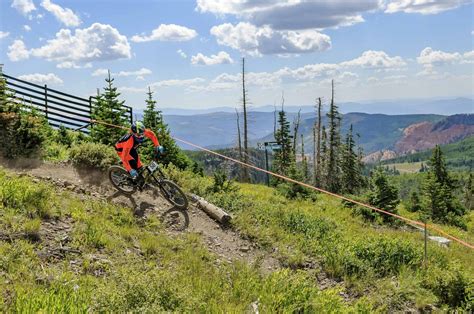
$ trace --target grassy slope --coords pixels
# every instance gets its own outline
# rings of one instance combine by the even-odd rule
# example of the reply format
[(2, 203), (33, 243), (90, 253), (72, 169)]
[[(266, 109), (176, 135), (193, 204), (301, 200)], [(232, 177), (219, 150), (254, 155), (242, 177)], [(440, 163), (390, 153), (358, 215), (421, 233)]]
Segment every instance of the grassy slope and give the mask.
[[(444, 155), (446, 159), (448, 168), (452, 170), (468, 170), (474, 166), (474, 136), (471, 136), (458, 142), (441, 146)], [(427, 150), (425, 151), (381, 162), (391, 167), (395, 164), (406, 164), (420, 162), (427, 162), (431, 158), (432, 150)], [(419, 170), (420, 166), (416, 169)]]
[[(242, 233), (275, 252), (284, 264), (293, 269), (306, 268), (316, 260), (329, 275), (337, 278), (344, 279), (352, 294), (365, 297), (372, 305), (381, 310), (403, 310), (409, 308), (425, 309), (429, 304), (435, 304), (440, 307), (474, 306), (474, 296), (467, 291), (474, 289), (474, 254), (472, 250), (454, 243), (448, 248), (441, 248), (431, 242), (428, 250), (429, 260), (427, 273), (423, 269), (423, 238), (422, 233), (411, 231), (405, 227), (393, 228), (364, 222), (359, 216), (352, 215), (351, 209), (343, 207), (339, 201), (324, 195), (318, 195), (316, 201), (287, 200), (271, 188), (255, 185), (239, 185), (242, 191), (234, 195), (220, 194), (206, 196), (213, 202), (235, 213), (234, 224)], [(202, 195), (209, 184), (208, 179), (197, 179), (190, 175), (186, 176), (176, 172), (172, 176), (188, 189)], [(471, 222), (467, 232), (456, 228), (439, 226), (443, 229), (474, 244), (474, 227)], [(457, 299), (453, 295), (460, 296), (464, 301)], [(474, 219), (473, 212), (470, 219)]]
[[(358, 308), (369, 309), (363, 300), (353, 305), (344, 303), (335, 289), (319, 290), (314, 279), (307, 272), (285, 269), (266, 275), (259, 274), (256, 266), (238, 264), (220, 264), (213, 255), (209, 253), (197, 234), (184, 234), (172, 238), (168, 236), (156, 217), (142, 219), (134, 217), (130, 210), (94, 200), (81, 200), (66, 192), (61, 192), (46, 184), (35, 184), (28, 179), (11, 176), (0, 170), (0, 229), (5, 236), (0, 242), (0, 312), (75, 312), (96, 311), (121, 312), (133, 311), (224, 312), (243, 312), (248, 309), (251, 303), (258, 300), (260, 311), (265, 312), (304, 310), (310, 312), (330, 311), (343, 312)], [(69, 246), (82, 253), (68, 254), (62, 259), (45, 260), (39, 257), (38, 252), (48, 245), (44, 240), (32, 241), (39, 236), (41, 226), (59, 221), (72, 221)]]

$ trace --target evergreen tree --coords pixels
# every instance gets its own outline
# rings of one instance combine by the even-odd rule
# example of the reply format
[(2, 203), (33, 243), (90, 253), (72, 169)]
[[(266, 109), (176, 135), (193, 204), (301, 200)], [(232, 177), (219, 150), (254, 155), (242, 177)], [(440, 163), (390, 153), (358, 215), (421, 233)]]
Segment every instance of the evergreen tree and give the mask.
[(474, 181), (473, 174), (474, 173), (470, 172), (467, 183), (466, 184), (464, 188), (464, 190), (463, 203), (467, 210), (473, 210), (474, 208)]
[(280, 147), (275, 153), (273, 164), (274, 171), (279, 174), (287, 175), (291, 166), (295, 163), (294, 156), (292, 148), (292, 143), (290, 135), (290, 124), (287, 120), (285, 111), (282, 109), (279, 113), (278, 123), (279, 127), (275, 135), (275, 140)]
[[(164, 164), (167, 165), (171, 163), (180, 169), (184, 169), (188, 167), (192, 164), (189, 158), (184, 154), (170, 135), (170, 131), (162, 116), (162, 112), (156, 108), (156, 102), (153, 97), (153, 93), (149, 87), (148, 96), (146, 100), (146, 108), (144, 111), (143, 122), (146, 128), (151, 129), (156, 135), (160, 143), (165, 149), (165, 154), (161, 156), (159, 161)], [(153, 145), (150, 141), (146, 141), (145, 155), (147, 159), (151, 159), (155, 154)], [(201, 172), (196, 165), (195, 170)]]
[(326, 128), (323, 124), (321, 132), (321, 143), (320, 147), (321, 151), (320, 160), (320, 165), (318, 170), (320, 171), (320, 175), (316, 184), (316, 186), (321, 187), (326, 187), (327, 169), (328, 159), (327, 161), (328, 154), (327, 133)]
[(304, 143), (304, 136), (305, 135), (301, 134), (301, 155), (302, 169), (303, 177), (305, 180), (306, 182), (309, 178), (309, 176), (308, 161), (305, 154)]
[(424, 197), (423, 202), (428, 215), (435, 221), (456, 225), (465, 229), (465, 224), (461, 217), (464, 214), (465, 210), (460, 202), (453, 195), (455, 182), (450, 176), (447, 170), (445, 160), (439, 144), (433, 149), (433, 154), (430, 160), (430, 167), (424, 183), (423, 190)]
[[(392, 213), (397, 213), (396, 207), (399, 203), (398, 192), (397, 188), (389, 183), (386, 175), (381, 167), (378, 167), (373, 174), (371, 182), (370, 190), (368, 195), (370, 204), (378, 208), (388, 211)], [(394, 217), (385, 214), (381, 214), (383, 222), (394, 222)]]
[(340, 133), (339, 129), (340, 123), (341, 118), (336, 105), (334, 101), (334, 81), (332, 81), (332, 97), (329, 111), (327, 115), (329, 119), (329, 135), (328, 148), (327, 167), (326, 180), (327, 188), (329, 191), (337, 193), (341, 190), (341, 183), (340, 154)]
[[(97, 103), (92, 109), (92, 119), (124, 127), (129, 127), (130, 123), (125, 115), (127, 110), (123, 106), (125, 101), (119, 101), (118, 97), (121, 95), (113, 84), (114, 79), (111, 76), (109, 70), (108, 76), (105, 80), (107, 84), (103, 94), (98, 94), (96, 99)], [(91, 126), (91, 137), (94, 142), (103, 143), (101, 144), (111, 145), (117, 142), (121, 136), (125, 134), (126, 130), (118, 128), (112, 127), (98, 123)]]
[(359, 190), (363, 186), (362, 170), (359, 163), (358, 156), (355, 152), (355, 142), (353, 136), (353, 126), (351, 125), (346, 137), (346, 142), (344, 146), (343, 146), (341, 166), (342, 170), (342, 190), (346, 193), (352, 194)]
[(418, 192), (414, 191), (411, 194), (410, 198), (410, 202), (408, 207), (407, 209), (411, 212), (417, 212), (422, 210), (422, 208), (420, 198)]

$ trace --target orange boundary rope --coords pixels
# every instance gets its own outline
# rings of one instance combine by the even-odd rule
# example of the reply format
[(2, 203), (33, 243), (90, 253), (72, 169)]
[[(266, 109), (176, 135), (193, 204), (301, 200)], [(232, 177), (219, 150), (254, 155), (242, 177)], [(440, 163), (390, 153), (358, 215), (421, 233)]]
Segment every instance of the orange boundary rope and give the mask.
[[(413, 226), (419, 226), (424, 227), (425, 225), (423, 222), (417, 221), (377, 208), (371, 205), (360, 202), (335, 193), (330, 192), (320, 188), (315, 187), (306, 183), (295, 180), (290, 178), (255, 166), (213, 151), (179, 138), (172, 136), (175, 140), (209, 153), (239, 164), (246, 167), (262, 172), (267, 173), (271, 175), (282, 179), (317, 191), (353, 203), (399, 219)], [(433, 230), (458, 243), (471, 249), (474, 249), (474, 245), (471, 244), (456, 237), (451, 235), (437, 227), (427, 223), (425, 228)], [(129, 129), (129, 128), (112, 124), (97, 120), (91, 119), (90, 122), (97, 123), (112, 127), (124, 129)]]

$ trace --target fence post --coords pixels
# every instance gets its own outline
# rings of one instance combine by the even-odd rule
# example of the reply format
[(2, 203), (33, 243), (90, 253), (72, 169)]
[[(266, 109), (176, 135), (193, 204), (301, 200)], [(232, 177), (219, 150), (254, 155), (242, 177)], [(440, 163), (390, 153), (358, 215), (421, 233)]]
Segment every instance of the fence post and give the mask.
[(47, 120), (48, 118), (48, 94), (47, 90), (48, 92), (47, 84), (45, 84), (44, 86), (45, 94), (44, 92), (45, 98), (45, 114)]
[(132, 107), (128, 108), (131, 110), (129, 110), (130, 114), (130, 124), (133, 124), (133, 108)]
[(426, 219), (425, 217), (424, 224), (424, 266), (426, 270), (428, 262), (427, 255), (427, 224)]

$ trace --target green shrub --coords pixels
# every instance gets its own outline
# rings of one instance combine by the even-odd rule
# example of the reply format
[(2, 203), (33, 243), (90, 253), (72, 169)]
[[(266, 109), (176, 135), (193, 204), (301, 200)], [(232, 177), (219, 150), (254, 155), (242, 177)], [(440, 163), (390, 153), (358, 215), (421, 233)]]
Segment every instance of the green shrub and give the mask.
[(74, 166), (84, 168), (93, 168), (103, 170), (105, 170), (112, 165), (116, 163), (118, 158), (116, 153), (113, 147), (107, 145), (95, 143), (86, 143), (88, 142), (75, 145), (70, 149), (70, 159)]
[(447, 268), (430, 267), (424, 278), (423, 286), (433, 291), (442, 304), (446, 304), (451, 308), (462, 308), (468, 311), (474, 311), (474, 279), (461, 271), (458, 265), (451, 265)]
[(280, 223), (285, 230), (291, 233), (296, 234), (300, 234), (304, 235), (307, 239), (320, 239), (324, 238), (336, 228), (336, 224), (329, 220), (324, 218), (315, 217), (311, 217), (299, 211), (290, 211), (279, 215), (280, 219)]
[(67, 146), (56, 142), (49, 142), (45, 144), (43, 148), (43, 152), (42, 156), (44, 160), (52, 162), (63, 162), (68, 161), (69, 157), (69, 151)]
[(42, 145), (46, 138), (46, 135), (49, 127), (45, 118), (33, 110), (29, 112), (25, 111), (0, 113), (0, 150), (3, 156), (9, 159), (12, 159), (20, 157), (32, 157), (39, 154)]

